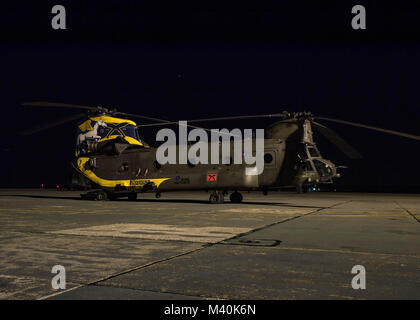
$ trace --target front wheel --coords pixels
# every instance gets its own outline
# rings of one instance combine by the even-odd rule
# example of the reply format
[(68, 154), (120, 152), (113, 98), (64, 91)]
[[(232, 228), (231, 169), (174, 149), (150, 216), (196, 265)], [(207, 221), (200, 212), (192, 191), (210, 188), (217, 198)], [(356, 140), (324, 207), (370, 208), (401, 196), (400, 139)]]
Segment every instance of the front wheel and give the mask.
[(106, 192), (105, 192), (101, 190), (102, 191), (99, 191), (96, 193), (95, 200), (100, 201), (107, 200), (107, 196)]

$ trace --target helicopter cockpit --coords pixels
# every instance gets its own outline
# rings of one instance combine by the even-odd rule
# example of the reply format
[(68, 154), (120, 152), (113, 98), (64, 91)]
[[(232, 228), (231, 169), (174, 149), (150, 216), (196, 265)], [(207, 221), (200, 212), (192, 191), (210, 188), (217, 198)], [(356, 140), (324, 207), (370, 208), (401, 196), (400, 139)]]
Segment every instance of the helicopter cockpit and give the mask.
[(101, 116), (90, 117), (78, 126), (76, 148), (76, 156), (86, 154), (90, 152), (89, 144), (96, 143), (118, 139), (119, 143), (124, 143), (137, 146), (144, 146), (144, 142), (140, 139), (136, 123), (131, 120), (112, 117), (104, 115), (99, 115)]

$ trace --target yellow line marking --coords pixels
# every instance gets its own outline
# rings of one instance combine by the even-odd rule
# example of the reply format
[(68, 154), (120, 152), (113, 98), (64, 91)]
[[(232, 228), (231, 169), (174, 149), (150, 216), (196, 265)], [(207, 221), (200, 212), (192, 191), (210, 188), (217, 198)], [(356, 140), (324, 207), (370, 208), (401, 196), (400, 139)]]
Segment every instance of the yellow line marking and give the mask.
[(404, 254), (382, 253), (373, 252), (353, 251), (346, 250), (330, 249), (305, 248), (283, 247), (276, 246), (278, 247), (271, 247), (270, 249), (282, 250), (299, 251), (320, 252), (338, 253), (351, 254), (372, 255), (390, 256), (394, 256), (407, 257), (420, 259), (420, 255)]
[(405, 215), (401, 214), (315, 214), (314, 217), (316, 216), (321, 217), (405, 217)]

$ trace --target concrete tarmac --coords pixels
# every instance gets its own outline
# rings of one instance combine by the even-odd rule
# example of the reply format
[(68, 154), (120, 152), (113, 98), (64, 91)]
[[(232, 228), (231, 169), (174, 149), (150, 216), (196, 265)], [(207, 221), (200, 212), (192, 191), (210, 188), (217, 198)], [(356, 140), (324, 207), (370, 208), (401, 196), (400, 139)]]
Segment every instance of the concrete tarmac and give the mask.
[[(160, 199), (155, 199), (153, 194), (139, 195), (139, 200), (96, 201), (80, 199), (80, 192), (36, 189), (1, 189), (0, 194), (0, 299), (420, 299), (420, 195), (398, 194), (320, 193), (299, 194), (275, 191), (264, 197), (261, 193), (244, 193), (244, 203), (234, 204), (228, 200), (223, 204), (208, 204), (209, 193), (201, 192), (164, 193)], [(64, 266), (66, 273), (66, 289), (53, 289), (51, 283), (54, 276), (51, 269), (56, 265)], [(352, 279), (360, 274), (352, 274), (352, 267), (362, 265), (366, 271), (366, 289), (352, 289)]]

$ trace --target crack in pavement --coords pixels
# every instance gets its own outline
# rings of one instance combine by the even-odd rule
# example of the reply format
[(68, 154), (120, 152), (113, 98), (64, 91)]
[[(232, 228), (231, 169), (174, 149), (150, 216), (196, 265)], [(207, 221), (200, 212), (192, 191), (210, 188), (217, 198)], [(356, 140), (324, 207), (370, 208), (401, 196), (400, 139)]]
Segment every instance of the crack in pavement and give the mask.
[(411, 217), (415, 220), (420, 223), (420, 220), (412, 213), (407, 209), (402, 206), (402, 205), (397, 202), (394, 202), (402, 209)]

